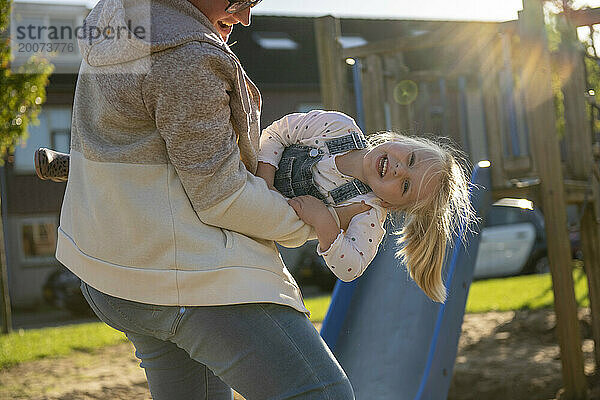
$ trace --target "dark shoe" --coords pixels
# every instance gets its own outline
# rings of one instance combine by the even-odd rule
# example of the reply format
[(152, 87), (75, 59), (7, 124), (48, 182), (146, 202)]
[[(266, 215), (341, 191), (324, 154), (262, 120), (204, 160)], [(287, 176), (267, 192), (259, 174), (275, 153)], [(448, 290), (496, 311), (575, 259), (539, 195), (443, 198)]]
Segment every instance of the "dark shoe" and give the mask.
[(64, 182), (68, 180), (69, 164), (70, 155), (69, 154), (57, 152), (46, 148), (40, 148), (35, 151), (34, 160), (36, 173), (41, 180), (50, 180), (56, 182)]

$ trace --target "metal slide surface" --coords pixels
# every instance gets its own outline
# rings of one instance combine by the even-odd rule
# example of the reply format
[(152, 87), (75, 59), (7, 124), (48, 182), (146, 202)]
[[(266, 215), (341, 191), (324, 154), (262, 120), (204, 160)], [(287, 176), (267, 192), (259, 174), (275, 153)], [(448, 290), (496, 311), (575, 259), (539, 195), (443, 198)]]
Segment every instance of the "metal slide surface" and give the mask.
[[(358, 280), (348, 283), (338, 282), (321, 333), (348, 375), (358, 400), (381, 400), (446, 399), (451, 380), (469, 286), (471, 282), (478, 248), (478, 235), (474, 232), (467, 234), (467, 245), (454, 245), (447, 258), (444, 275), (449, 296), (444, 306), (429, 300), (409, 277), (404, 266), (400, 265), (395, 256), (394, 237), (388, 235), (371, 265)], [(472, 192), (472, 201), (479, 216), (483, 218), (491, 202), (489, 187), (489, 168), (476, 167), (471, 180), (478, 185)]]

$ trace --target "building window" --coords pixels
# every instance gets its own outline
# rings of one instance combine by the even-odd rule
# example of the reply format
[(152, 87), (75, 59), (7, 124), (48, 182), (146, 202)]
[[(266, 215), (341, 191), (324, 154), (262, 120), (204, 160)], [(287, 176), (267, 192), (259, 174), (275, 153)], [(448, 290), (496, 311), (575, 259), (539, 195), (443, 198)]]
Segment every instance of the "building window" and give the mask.
[(361, 46), (368, 44), (367, 40), (360, 36), (342, 36), (338, 39), (340, 43), (343, 48), (347, 48)]
[(55, 262), (54, 254), (55, 254), (57, 238), (57, 225), (55, 216), (45, 218), (29, 218), (21, 220), (19, 227), (19, 233), (21, 248), (21, 258), (24, 264), (35, 264), (51, 262)]
[(77, 73), (81, 59), (77, 42), (77, 36), (81, 36), (81, 31), (76, 29), (83, 26), (83, 21), (88, 12), (87, 6), (81, 5), (35, 4), (27, 2), (19, 1), (13, 4), (10, 27), (11, 48), (13, 57), (11, 67), (18, 67), (24, 64), (31, 56), (42, 56), (50, 59), (55, 68), (53, 74), (66, 73)]
[(49, 27), (55, 31), (49, 32), (48, 40), (55, 43), (62, 43), (68, 44), (62, 50), (68, 50), (68, 52), (74, 55), (79, 55), (79, 47), (77, 41), (76, 30), (77, 26), (75, 18), (51, 18), (49, 21)]
[(292, 39), (287, 33), (281, 32), (255, 32), (253, 35), (254, 40), (263, 48), (269, 50), (294, 50), (298, 48), (299, 44)]
[(59, 129), (51, 132), (51, 143), (52, 149), (61, 152), (66, 153), (70, 153), (70, 131), (67, 129)]
[(71, 123), (71, 106), (48, 106), (43, 108), (38, 117), (39, 125), (30, 124), (28, 127), (28, 138), (15, 146), (14, 159), (14, 171), (19, 174), (34, 174), (34, 151), (40, 147), (49, 147), (62, 152), (69, 152), (70, 133)]

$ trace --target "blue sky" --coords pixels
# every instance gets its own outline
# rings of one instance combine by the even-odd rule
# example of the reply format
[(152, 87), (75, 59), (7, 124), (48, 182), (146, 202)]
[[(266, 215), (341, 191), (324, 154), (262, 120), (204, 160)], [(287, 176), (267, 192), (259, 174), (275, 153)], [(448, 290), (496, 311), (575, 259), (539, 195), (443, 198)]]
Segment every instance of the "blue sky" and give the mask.
[[(255, 14), (278, 15), (292, 15), (315, 16), (330, 14), (341, 17), (399, 18), (476, 20), (499, 21), (516, 19), (518, 10), (522, 9), (522, 0), (426, 0), (422, 1), (410, 0), (272, 0), (263, 0), (261, 4), (254, 9)], [(92, 7), (98, 0), (19, 0), (21, 1), (68, 4), (84, 4)], [(595, 7), (600, 7), (600, 0), (577, 0), (575, 6), (588, 5)]]

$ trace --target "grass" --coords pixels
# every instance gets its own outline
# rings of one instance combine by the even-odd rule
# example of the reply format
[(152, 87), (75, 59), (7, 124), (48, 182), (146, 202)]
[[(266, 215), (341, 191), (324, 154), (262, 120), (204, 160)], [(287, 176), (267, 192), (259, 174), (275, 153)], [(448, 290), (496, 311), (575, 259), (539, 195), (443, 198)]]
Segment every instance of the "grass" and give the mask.
[[(466, 313), (481, 313), (491, 311), (500, 311), (549, 308), (553, 307), (554, 299), (550, 274), (541, 274), (539, 275), (530, 275), (474, 281), (471, 285), (466, 307)], [(579, 263), (573, 272), (576, 299), (579, 307), (589, 307), (587, 281), (582, 267)], [(311, 321), (316, 322), (322, 322), (330, 302), (329, 296), (320, 296), (322, 297), (309, 298), (305, 300), (306, 306), (311, 312)]]
[(313, 322), (322, 322), (325, 316), (330, 303), (331, 297), (329, 294), (324, 296), (314, 297), (305, 299), (305, 304), (309, 311), (311, 312), (310, 319)]
[[(9, 335), (0, 336), (0, 369), (20, 363), (41, 358), (63, 356), (75, 351), (85, 351), (92, 352), (102, 347), (117, 344), (126, 341), (124, 335), (102, 323), (82, 324), (15, 332)], [(476, 281), (471, 286), (465, 312), (474, 313), (528, 309), (552, 308), (553, 304), (552, 282), (549, 274), (542, 274)], [(311, 312), (311, 321), (322, 322), (330, 302), (330, 295), (305, 299), (306, 306)], [(573, 272), (576, 298), (579, 306), (588, 307), (587, 288), (587, 281), (580, 264)]]
[(30, 330), (20, 330), (7, 335), (0, 336), (0, 369), (16, 364), (36, 359), (66, 355), (75, 351), (86, 351), (91, 352), (104, 346), (113, 345), (126, 341), (124, 334), (109, 327), (102, 323), (89, 323)]
[[(471, 285), (466, 307), (466, 313), (478, 313), (494, 311), (523, 310), (527, 309), (532, 310), (544, 308), (552, 308), (554, 303), (552, 284), (550, 273), (540, 275), (533, 275), (519, 276), (501, 279), (493, 279), (476, 281)], [(580, 307), (589, 307), (587, 279), (582, 267), (576, 267), (573, 272), (576, 301)]]

